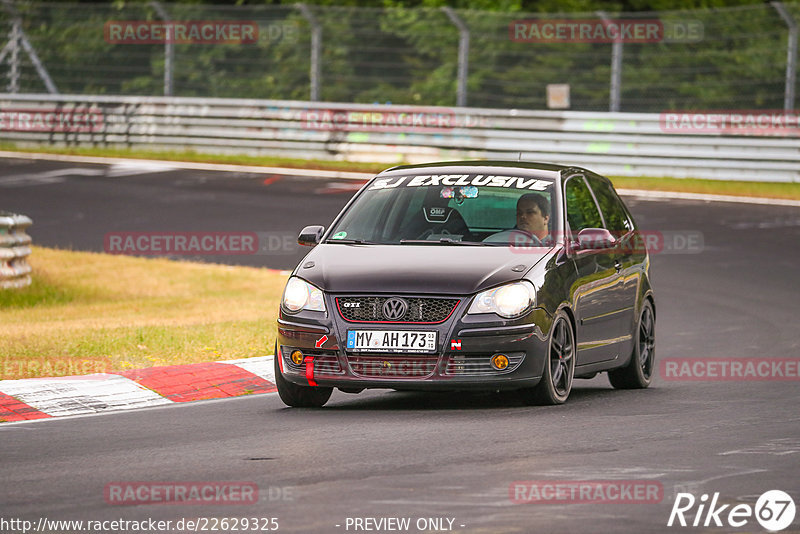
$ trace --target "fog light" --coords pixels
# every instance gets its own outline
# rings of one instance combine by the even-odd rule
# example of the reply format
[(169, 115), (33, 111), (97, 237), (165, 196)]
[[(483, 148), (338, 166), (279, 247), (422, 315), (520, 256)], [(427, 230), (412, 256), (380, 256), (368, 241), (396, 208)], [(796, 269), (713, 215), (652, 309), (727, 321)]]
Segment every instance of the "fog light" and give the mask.
[(296, 350), (292, 352), (291, 357), (292, 362), (296, 365), (301, 365), (303, 361), (304, 356), (302, 352), (300, 350)]
[(491, 359), (491, 363), (493, 367), (497, 370), (503, 370), (507, 368), (509, 364), (509, 361), (507, 356), (503, 354), (495, 354)]

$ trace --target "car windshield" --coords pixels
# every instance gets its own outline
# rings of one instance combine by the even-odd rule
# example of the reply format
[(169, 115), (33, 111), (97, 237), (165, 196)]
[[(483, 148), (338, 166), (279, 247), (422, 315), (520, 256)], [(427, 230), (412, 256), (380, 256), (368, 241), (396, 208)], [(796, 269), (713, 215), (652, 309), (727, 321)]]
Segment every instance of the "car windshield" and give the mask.
[(551, 236), (557, 227), (553, 180), (532, 175), (515, 176), (512, 171), (504, 175), (482, 174), (435, 175), (398, 175), (374, 180), (358, 197), (328, 234), (327, 243), (343, 243), (504, 246), (551, 246)]

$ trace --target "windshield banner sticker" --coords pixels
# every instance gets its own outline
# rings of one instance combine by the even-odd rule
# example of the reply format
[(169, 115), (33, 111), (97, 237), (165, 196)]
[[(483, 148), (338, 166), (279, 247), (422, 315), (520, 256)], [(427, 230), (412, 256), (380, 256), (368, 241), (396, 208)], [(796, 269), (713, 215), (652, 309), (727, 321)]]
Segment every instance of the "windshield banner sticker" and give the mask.
[(431, 186), (477, 186), (511, 188), (542, 191), (546, 190), (553, 182), (534, 178), (516, 177), (512, 176), (454, 174), (450, 175), (419, 175), (411, 177), (407, 176), (392, 178), (377, 179), (368, 190), (386, 189), (395, 188), (401, 186), (408, 187)]

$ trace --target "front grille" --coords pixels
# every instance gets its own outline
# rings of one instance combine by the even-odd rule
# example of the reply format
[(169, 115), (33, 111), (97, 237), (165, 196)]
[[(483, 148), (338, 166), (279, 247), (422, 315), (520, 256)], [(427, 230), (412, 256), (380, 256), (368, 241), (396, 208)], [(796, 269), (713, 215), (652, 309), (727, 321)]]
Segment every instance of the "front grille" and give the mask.
[(505, 374), (514, 370), (518, 367), (524, 358), (525, 352), (516, 352), (512, 353), (505, 353), (509, 360), (509, 364), (507, 368), (503, 370), (496, 370), (490, 363), (491, 354), (475, 355), (471, 355), (453, 354), (448, 356), (445, 372), (446, 375), (455, 375), (464, 376), (468, 375), (481, 376)]
[(383, 355), (351, 355), (347, 357), (349, 365), (354, 373), (363, 377), (395, 379), (416, 378), (428, 377), (435, 372), (438, 361), (438, 357), (417, 358), (385, 354)]
[(441, 323), (448, 318), (459, 303), (459, 299), (449, 298), (437, 298), (419, 297), (403, 298), (408, 305), (405, 315), (395, 320), (387, 320), (383, 314), (383, 306), (386, 300), (392, 297), (358, 296), (351, 297), (337, 297), (336, 302), (341, 316), (346, 320), (352, 322), (383, 322), (406, 323)]

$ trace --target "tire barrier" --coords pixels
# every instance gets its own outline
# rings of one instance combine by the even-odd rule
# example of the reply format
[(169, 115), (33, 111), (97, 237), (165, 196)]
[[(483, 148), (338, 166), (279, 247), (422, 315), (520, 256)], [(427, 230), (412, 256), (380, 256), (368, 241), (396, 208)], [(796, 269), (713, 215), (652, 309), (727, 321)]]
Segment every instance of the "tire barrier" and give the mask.
[(27, 263), (27, 259), (31, 252), (30, 246), (32, 241), (31, 237), (25, 232), (34, 222), (27, 216), (0, 211), (0, 289), (20, 288), (31, 284), (31, 266)]

